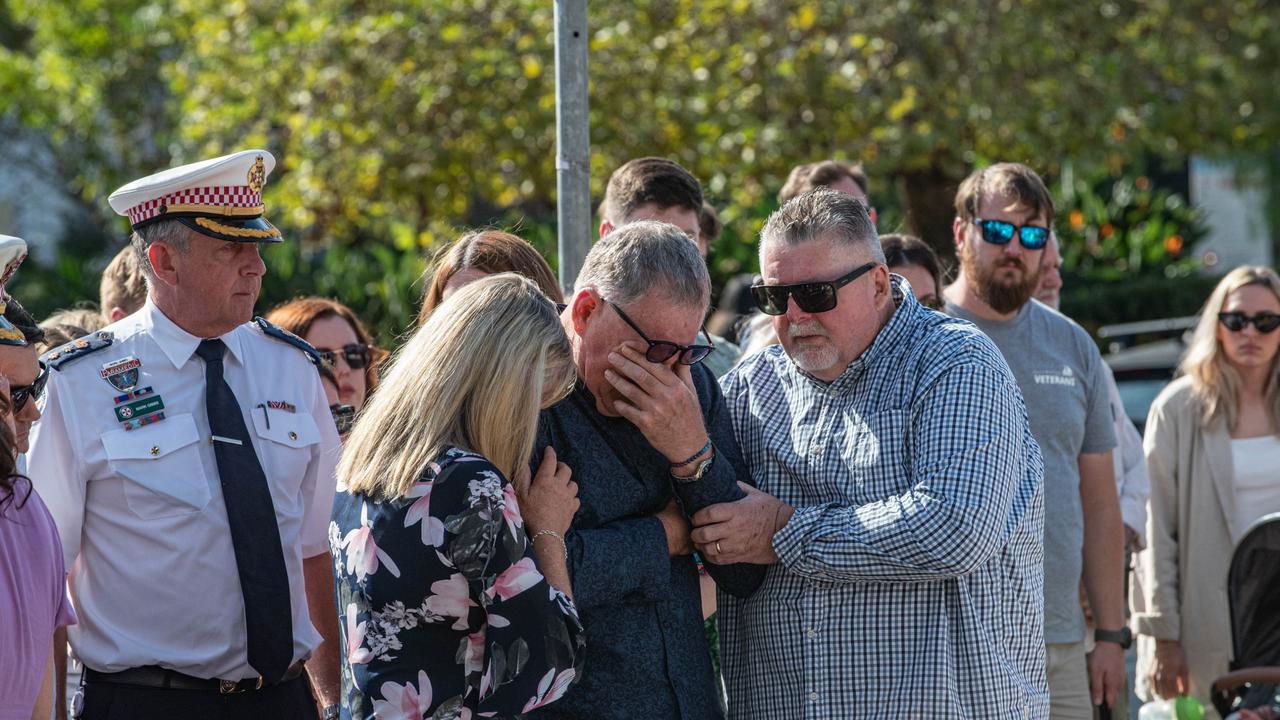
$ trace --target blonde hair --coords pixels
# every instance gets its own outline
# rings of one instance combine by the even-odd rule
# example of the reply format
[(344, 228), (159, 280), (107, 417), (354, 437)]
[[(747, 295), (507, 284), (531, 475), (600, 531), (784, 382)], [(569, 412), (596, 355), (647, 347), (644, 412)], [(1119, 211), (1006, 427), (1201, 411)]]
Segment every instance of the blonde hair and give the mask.
[(445, 300), (391, 359), (379, 388), (362, 411), (348, 440), (338, 470), (338, 478), (348, 491), (389, 499), (404, 497), (430, 462), (450, 445), (482, 454), (511, 480), (519, 467), (530, 459), (543, 400), (560, 399), (572, 389), (576, 374), (570, 347), (553, 304), (532, 281), (514, 273), (501, 273), (469, 283)]
[[(1234, 428), (1238, 420), (1238, 397), (1240, 390), (1239, 374), (1227, 359), (1217, 338), (1218, 317), (1231, 293), (1248, 286), (1259, 285), (1267, 287), (1280, 299), (1280, 278), (1271, 268), (1260, 266), (1241, 266), (1229, 272), (1217, 285), (1202, 309), (1187, 352), (1179, 367), (1179, 372), (1191, 379), (1193, 391), (1202, 407), (1201, 424), (1207, 428), (1219, 420), (1225, 420), (1228, 428)], [(1280, 429), (1280, 355), (1271, 360), (1271, 367), (1263, 390), (1265, 403), (1273, 431)]]
[(127, 315), (134, 313), (146, 303), (148, 290), (144, 270), (140, 267), (137, 254), (132, 246), (126, 246), (112, 260), (103, 272), (100, 283), (100, 311), (109, 323), (111, 310), (118, 307)]

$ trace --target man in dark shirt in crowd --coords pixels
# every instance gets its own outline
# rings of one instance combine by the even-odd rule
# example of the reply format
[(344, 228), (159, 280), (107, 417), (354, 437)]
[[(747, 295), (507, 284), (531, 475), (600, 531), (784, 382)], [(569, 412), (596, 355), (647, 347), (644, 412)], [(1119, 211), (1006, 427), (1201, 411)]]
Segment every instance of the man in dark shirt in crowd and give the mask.
[[(699, 331), (709, 303), (710, 279), (696, 246), (681, 229), (665, 223), (640, 220), (610, 231), (590, 251), (561, 320), (572, 345), (580, 381), (571, 396), (543, 412), (535, 456), (548, 444), (573, 470), (582, 503), (566, 540), (576, 600), (588, 638), (586, 669), (580, 682), (559, 702), (533, 715), (540, 718), (675, 718), (687, 720), (723, 717), (703, 633), (698, 584), (687, 516), (706, 506), (744, 497), (737, 483), (747, 480), (715, 377), (699, 362), (710, 348), (698, 344)], [(763, 580), (763, 566), (729, 565), (711, 570), (725, 591), (745, 597)]]

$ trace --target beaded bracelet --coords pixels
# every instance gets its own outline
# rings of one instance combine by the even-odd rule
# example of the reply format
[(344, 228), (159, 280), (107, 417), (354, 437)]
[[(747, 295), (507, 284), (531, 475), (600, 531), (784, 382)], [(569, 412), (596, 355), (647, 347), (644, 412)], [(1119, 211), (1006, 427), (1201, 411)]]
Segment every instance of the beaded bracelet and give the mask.
[(676, 463), (672, 463), (669, 467), (674, 468), (682, 467), (691, 463), (708, 451), (712, 446), (712, 442), (709, 436), (706, 444), (699, 449), (695, 454), (682, 462)]
[(536, 542), (537, 539), (542, 536), (550, 536), (558, 540), (561, 544), (563, 549), (566, 562), (568, 558), (567, 544), (563, 536), (554, 530), (544, 529), (536, 532), (533, 535), (530, 539), (531, 544)]

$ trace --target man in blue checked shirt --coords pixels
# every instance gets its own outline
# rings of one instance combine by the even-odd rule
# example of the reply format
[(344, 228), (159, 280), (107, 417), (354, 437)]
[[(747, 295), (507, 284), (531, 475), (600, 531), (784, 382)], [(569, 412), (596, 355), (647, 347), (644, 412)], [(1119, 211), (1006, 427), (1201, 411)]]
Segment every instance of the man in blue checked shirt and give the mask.
[(693, 540), (711, 563), (768, 563), (764, 584), (746, 600), (720, 593), (722, 654), (731, 718), (847, 718), (851, 717), (1048, 718), (1043, 629), (1042, 464), (1017, 383), (998, 350), (974, 326), (926, 309), (915, 300), (905, 279), (888, 273), (874, 228), (862, 202), (823, 188), (793, 199), (770, 217), (761, 235), (762, 284), (752, 289), (758, 308), (771, 315), (782, 343), (746, 359), (720, 381), (742, 455), (756, 486), (740, 501), (713, 505), (694, 515)]

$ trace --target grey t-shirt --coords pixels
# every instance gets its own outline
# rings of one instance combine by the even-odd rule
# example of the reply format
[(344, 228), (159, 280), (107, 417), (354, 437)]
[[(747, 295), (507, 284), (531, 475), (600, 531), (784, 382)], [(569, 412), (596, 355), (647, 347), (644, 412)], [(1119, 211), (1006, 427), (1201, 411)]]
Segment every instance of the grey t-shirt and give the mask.
[(1014, 373), (1025, 400), (1032, 433), (1040, 445), (1044, 462), (1045, 532), (1044, 545), (1045, 637), (1047, 643), (1072, 643), (1084, 640), (1085, 628), (1078, 592), (1082, 569), (1083, 523), (1078, 455), (1104, 452), (1116, 446), (1104, 361), (1086, 331), (1075, 322), (1033, 299), (1009, 321), (986, 321), (948, 302), (945, 312), (975, 324), (994, 341)]

